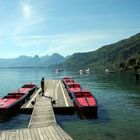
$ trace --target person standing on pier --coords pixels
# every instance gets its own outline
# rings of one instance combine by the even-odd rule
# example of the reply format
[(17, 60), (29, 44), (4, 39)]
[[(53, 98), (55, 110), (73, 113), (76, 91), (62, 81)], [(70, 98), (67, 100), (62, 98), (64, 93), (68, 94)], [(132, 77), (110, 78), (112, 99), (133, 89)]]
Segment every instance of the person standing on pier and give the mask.
[(44, 76), (41, 81), (41, 86), (42, 92), (42, 96), (44, 96), (44, 89), (45, 85)]

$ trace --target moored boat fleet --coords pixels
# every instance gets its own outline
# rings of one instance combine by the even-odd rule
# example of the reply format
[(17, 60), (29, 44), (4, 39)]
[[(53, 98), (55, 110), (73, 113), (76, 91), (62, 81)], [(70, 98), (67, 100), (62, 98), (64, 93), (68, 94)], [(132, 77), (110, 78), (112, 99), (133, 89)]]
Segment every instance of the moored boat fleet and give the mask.
[[(95, 98), (92, 93), (87, 90), (88, 89), (83, 89), (81, 85), (73, 79), (69, 77), (64, 77), (63, 80), (64, 85), (67, 90), (69, 95), (72, 100), (75, 107), (77, 109), (81, 112), (90, 112), (98, 114), (97, 113), (97, 108), (98, 110), (97, 102)], [(13, 114), (13, 113), (18, 111), (22, 105), (26, 103), (30, 98), (31, 96), (37, 88), (36, 84), (28, 83), (26, 84), (25, 84), (21, 87), (15, 91), (11, 92), (10, 92), (6, 95), (4, 97), (0, 98), (0, 116), (2, 115), (9, 114)]]
[(9, 93), (5, 96), (1, 98), (0, 99), (0, 115), (3, 115), (13, 113), (17, 111), (23, 104), (29, 100), (31, 95), (33, 94), (37, 87), (36, 85), (31, 83), (26, 83), (28, 84), (25, 84), (20, 88), (15, 91)]
[(97, 108), (98, 108), (96, 99), (95, 98), (92, 93), (87, 90), (88, 89), (83, 89), (80, 84), (73, 80), (72, 78), (68, 77), (64, 77), (63, 80), (63, 82), (67, 90), (70, 97), (73, 101), (74, 106), (79, 110), (82, 112), (92, 112), (97, 114)]

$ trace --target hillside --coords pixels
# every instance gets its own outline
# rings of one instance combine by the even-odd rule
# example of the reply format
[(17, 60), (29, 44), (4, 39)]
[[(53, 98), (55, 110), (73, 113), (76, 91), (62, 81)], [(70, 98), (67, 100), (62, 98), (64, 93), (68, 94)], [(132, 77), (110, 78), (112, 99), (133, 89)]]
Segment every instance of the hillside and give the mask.
[(131, 67), (137, 63), (139, 62), (140, 64), (140, 33), (136, 34), (136, 35), (113, 44), (104, 46), (97, 50), (92, 52), (84, 53), (76, 53), (71, 56), (63, 65), (65, 67), (67, 67), (79, 69), (87, 68), (88, 67), (92, 69), (98, 69), (122, 67), (121, 68)]

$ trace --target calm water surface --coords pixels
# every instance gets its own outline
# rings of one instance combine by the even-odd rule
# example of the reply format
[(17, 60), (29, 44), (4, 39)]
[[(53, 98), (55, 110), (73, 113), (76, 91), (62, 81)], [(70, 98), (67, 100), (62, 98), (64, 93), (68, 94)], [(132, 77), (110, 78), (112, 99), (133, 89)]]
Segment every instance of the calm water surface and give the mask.
[[(98, 118), (94, 118), (90, 119), (85, 116), (80, 116), (76, 113), (72, 115), (56, 115), (56, 119), (63, 129), (71, 135), (73, 139), (78, 140), (121, 140), (136, 140), (140, 139), (140, 82), (135, 84), (134, 74), (131, 72), (119, 72), (113, 73), (97, 72), (93, 72), (90, 74), (85, 75), (81, 75), (77, 72), (67, 71), (62, 72), (64, 73), (57, 74), (48, 69), (44, 68), (36, 68), (32, 69), (27, 68), (21, 69), (23, 68), (16, 69), (0, 69), (0, 95), (1, 97), (7, 94), (7, 92), (14, 90), (18, 88), (22, 85), (27, 82), (33, 82), (39, 85), (41, 77), (45, 77), (47, 79), (59, 79), (67, 75), (71, 76), (82, 85), (83, 88), (87, 88), (89, 90), (94, 94), (98, 101), (99, 108), (98, 111)], [(27, 127), (28, 122), (30, 118), (30, 115), (21, 114), (13, 117), (9, 120), (5, 122), (0, 121), (0, 130), (3, 130)]]

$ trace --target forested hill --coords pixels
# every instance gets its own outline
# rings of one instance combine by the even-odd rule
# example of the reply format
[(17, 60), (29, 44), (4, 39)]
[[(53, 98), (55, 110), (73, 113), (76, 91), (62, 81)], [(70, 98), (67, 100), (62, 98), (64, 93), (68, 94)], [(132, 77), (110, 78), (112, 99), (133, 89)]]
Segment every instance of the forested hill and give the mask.
[(114, 68), (118, 67), (125, 68), (133, 67), (136, 63), (140, 63), (140, 33), (137, 34), (127, 39), (125, 39), (113, 44), (104, 46), (99, 49), (98, 50), (86, 53), (76, 53), (71, 56), (63, 65), (65, 67), (75, 68), (79, 69), (87, 68), (87, 67), (95, 69), (110, 68)]

